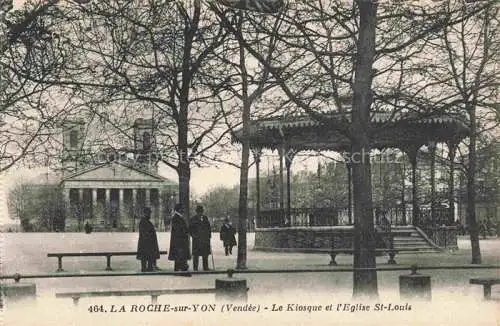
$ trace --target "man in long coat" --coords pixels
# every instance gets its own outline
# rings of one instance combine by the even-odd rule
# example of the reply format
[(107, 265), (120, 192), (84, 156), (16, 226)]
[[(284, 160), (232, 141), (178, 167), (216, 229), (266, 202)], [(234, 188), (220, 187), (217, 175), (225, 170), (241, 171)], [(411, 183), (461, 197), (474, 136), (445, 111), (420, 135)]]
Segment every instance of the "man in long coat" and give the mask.
[(235, 237), (236, 231), (232, 225), (231, 226), (230, 219), (226, 218), (223, 225), (221, 226), (220, 231), (220, 239), (221, 241), (222, 239), (225, 250), (225, 255), (227, 256), (231, 254), (232, 254), (232, 249), (236, 244), (236, 239)]
[(203, 268), (205, 271), (209, 270), (208, 261), (208, 256), (210, 255), (211, 251), (210, 241), (211, 237), (211, 227), (207, 216), (204, 215), (203, 212), (204, 211), (202, 206), (197, 206), (195, 216), (190, 220), (189, 227), (189, 232), (192, 238), (193, 270), (198, 270), (199, 257), (202, 256)]
[(174, 271), (187, 271), (189, 267), (187, 262), (191, 257), (189, 246), (189, 231), (186, 223), (182, 215), (183, 211), (181, 204), (176, 204), (171, 222), (171, 228), (170, 247), (168, 259), (174, 261)]
[(157, 237), (154, 225), (150, 221), (151, 214), (151, 210), (149, 207), (145, 207), (143, 216), (140, 221), (139, 226), (139, 235), (137, 251), (137, 257), (141, 262), (141, 271), (144, 272), (149, 271), (153, 271), (156, 265), (156, 260), (160, 258), (160, 254)]

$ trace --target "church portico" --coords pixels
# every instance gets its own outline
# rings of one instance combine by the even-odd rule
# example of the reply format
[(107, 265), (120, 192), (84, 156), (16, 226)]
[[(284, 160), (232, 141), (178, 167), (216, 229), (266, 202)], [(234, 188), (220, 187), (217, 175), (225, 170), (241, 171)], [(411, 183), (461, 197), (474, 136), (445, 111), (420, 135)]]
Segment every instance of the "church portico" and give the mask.
[(80, 231), (87, 221), (97, 230), (111, 230), (136, 231), (144, 207), (150, 207), (152, 211), (151, 221), (159, 229), (165, 229), (164, 218), (169, 215), (176, 197), (177, 185), (169, 180), (158, 175), (116, 162), (110, 162), (70, 175), (63, 179), (62, 186), (67, 205), (66, 231)]

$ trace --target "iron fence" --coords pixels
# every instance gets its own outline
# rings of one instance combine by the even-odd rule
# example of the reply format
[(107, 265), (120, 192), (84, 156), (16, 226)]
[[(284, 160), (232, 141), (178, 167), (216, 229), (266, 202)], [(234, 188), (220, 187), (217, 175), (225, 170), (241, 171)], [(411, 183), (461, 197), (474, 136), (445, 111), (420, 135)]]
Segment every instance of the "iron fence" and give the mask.
[(414, 273), (418, 271), (429, 270), (450, 270), (469, 269), (473, 270), (494, 269), (500, 269), (500, 265), (455, 265), (429, 266), (407, 265), (409, 266), (364, 268), (325, 268), (313, 269), (309, 268), (297, 269), (234, 269), (190, 272), (178, 272), (160, 271), (144, 273), (140, 272), (110, 272), (88, 273), (68, 273), (46, 274), (24, 274), (16, 273), (8, 275), (0, 275), (0, 280), (14, 280), (16, 283), (23, 279), (69, 278), (84, 277), (119, 277), (142, 276), (181, 276), (204, 275), (226, 275), (231, 278), (234, 274), (275, 274), (298, 273), (334, 273), (343, 272), (366, 271), (388, 272), (395, 271), (410, 271)]

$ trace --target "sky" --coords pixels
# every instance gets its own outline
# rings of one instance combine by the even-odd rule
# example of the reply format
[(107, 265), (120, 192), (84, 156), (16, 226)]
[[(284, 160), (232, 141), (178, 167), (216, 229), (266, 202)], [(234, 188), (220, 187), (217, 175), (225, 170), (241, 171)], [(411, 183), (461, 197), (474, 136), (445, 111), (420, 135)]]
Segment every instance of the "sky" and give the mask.
[[(190, 185), (191, 187), (191, 192), (194, 197), (199, 197), (214, 188), (220, 186), (230, 187), (239, 184), (240, 170), (232, 166), (220, 163), (218, 167), (208, 167), (200, 168), (196, 167), (192, 168)], [(20, 167), (15, 167), (4, 172), (0, 173), (0, 225), (10, 221), (8, 217), (7, 208), (7, 196), (9, 191), (16, 183), (27, 182), (36, 179), (40, 180), (39, 176), (47, 172), (47, 168), (43, 167), (31, 169)], [(292, 167), (292, 172), (306, 169), (311, 170), (316, 170), (318, 159), (323, 161), (327, 159), (303, 154), (295, 157)], [(264, 152), (260, 168), (261, 176), (267, 173), (268, 170), (272, 169), (273, 164), (278, 168), (279, 161), (276, 153)], [(178, 183), (178, 178), (176, 172), (166, 167), (161, 167), (158, 172), (161, 175)], [(241, 158), (239, 153), (230, 157), (234, 163), (239, 163)], [(255, 178), (255, 166), (251, 166), (249, 170), (249, 178)]]

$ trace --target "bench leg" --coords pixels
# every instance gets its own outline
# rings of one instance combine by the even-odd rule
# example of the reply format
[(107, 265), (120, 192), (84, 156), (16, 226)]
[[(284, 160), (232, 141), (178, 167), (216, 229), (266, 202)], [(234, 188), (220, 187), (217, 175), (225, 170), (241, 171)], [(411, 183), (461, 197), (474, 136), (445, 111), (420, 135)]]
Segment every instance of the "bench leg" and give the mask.
[(484, 299), (487, 300), (491, 300), (491, 289), (492, 285), (490, 284), (484, 284), (483, 287)]
[(396, 264), (396, 262), (394, 258), (396, 254), (395, 252), (389, 252), (389, 257), (388, 264)]
[(62, 257), (60, 256), (56, 257), (58, 258), (58, 269), (55, 271), (60, 272), (64, 271), (62, 267)]
[(152, 304), (156, 304), (157, 302), (158, 296), (156, 295), (151, 295), (151, 302)]
[(107, 264), (106, 271), (112, 271), (111, 264), (111, 256), (106, 256)]
[(336, 254), (337, 253), (330, 253), (331, 261), (329, 263), (330, 266), (334, 266), (337, 265), (336, 260), (335, 262)]

